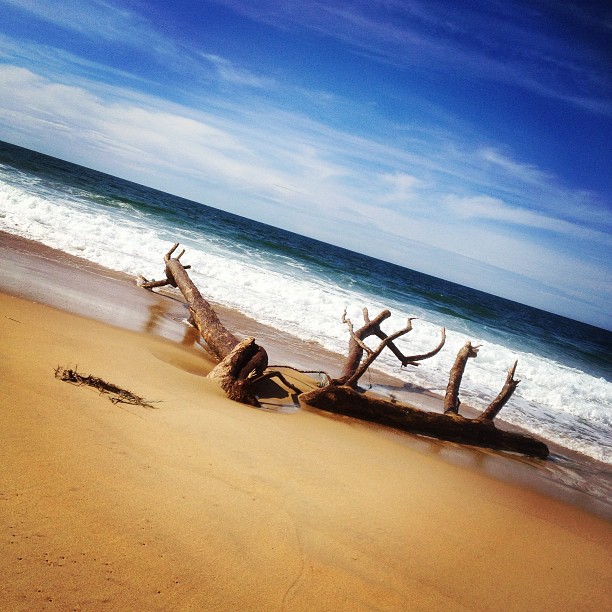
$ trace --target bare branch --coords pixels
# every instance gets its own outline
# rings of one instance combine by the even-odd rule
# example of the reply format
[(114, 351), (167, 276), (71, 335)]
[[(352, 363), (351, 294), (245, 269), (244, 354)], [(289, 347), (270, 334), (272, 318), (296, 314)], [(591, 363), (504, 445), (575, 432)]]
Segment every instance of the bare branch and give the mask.
[(408, 319), (407, 326), (404, 328), (388, 336), (381, 342), (376, 350), (370, 352), (368, 356), (349, 379), (344, 383), (348, 386), (356, 386), (358, 381), (384, 349), (387, 346), (396, 339), (411, 331), (412, 327), (411, 323), (412, 319)]
[[(388, 343), (388, 347), (398, 359), (402, 363), (402, 367), (406, 365), (405, 363), (406, 358), (396, 345), (392, 341)], [(388, 338), (387, 334), (378, 328), (375, 333), (378, 338), (384, 341)], [(408, 324), (410, 327), (408, 331), (412, 330), (411, 322), (417, 318), (408, 318)]]
[(172, 283), (166, 278), (162, 280), (154, 281), (148, 281), (142, 277), (144, 281), (140, 285), (141, 288), (147, 289), (151, 289), (166, 286)]
[(164, 257), (164, 261), (167, 262), (169, 261), (172, 255), (179, 245), (179, 243), (175, 243), (166, 254)]
[[(360, 348), (367, 353), (371, 354), (373, 350), (369, 348), (356, 334), (351, 320), (346, 317), (346, 309), (345, 309), (342, 317), (342, 321), (348, 326), (349, 333), (353, 341), (357, 343)], [(364, 319), (367, 315), (367, 310), (364, 314)]]
[(521, 381), (513, 378), (517, 367), (518, 361), (515, 361), (512, 367), (509, 369), (504, 386), (498, 395), (479, 417), (482, 420), (487, 420), (492, 421), (512, 396), (516, 388)]
[[(372, 328), (369, 335), (374, 333), (376, 328), (385, 320), (391, 317), (391, 313), (388, 309), (384, 309), (373, 321), (368, 318), (366, 327)], [(366, 312), (367, 314), (367, 309)]]
[(424, 354), (405, 357), (404, 361), (402, 364), (403, 366), (410, 365), (418, 366), (420, 364), (418, 362), (432, 357), (439, 353), (443, 347), (446, 339), (445, 329), (443, 326), (441, 334), (441, 340), (437, 347), (431, 351)]

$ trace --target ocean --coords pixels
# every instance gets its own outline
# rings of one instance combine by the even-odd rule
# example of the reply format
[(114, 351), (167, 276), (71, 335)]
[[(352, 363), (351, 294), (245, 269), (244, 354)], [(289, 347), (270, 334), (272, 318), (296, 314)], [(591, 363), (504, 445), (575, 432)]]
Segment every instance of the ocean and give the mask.
[(381, 355), (375, 366), (402, 382), (443, 394), (457, 351), (468, 339), (481, 346), (478, 357), (468, 362), (460, 393), (462, 402), (482, 410), (501, 390), (508, 368), (518, 359), (517, 377), (522, 380), (510, 402), (500, 414), (500, 419), (520, 426), (549, 441), (608, 464), (612, 463), (612, 333), (607, 331), (334, 246), (16, 146), (0, 142), (0, 230), (28, 238), (130, 275), (160, 278), (163, 269), (161, 257), (175, 241), (187, 249), (185, 262), (192, 264), (191, 276), (207, 299), (240, 311), (256, 320), (341, 355), (345, 353), (349, 336), (341, 319), (344, 308), (356, 326), (360, 326), (363, 306), (374, 316), (387, 307), (393, 314), (383, 327), (389, 334), (405, 325), (407, 317), (416, 317), (412, 331), (398, 342), (405, 355), (426, 352), (438, 344), (441, 326), (447, 327), (447, 342), (440, 354), (416, 367), (402, 368), (391, 354)]

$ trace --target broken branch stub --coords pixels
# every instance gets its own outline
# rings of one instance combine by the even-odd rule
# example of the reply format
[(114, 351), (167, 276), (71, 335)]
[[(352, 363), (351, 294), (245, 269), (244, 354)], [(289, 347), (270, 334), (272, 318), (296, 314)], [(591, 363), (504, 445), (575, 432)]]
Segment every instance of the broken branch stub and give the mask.
[(461, 403), (458, 396), (463, 375), (468, 359), (477, 357), (479, 346), (472, 346), (469, 340), (459, 351), (454, 364), (450, 372), (449, 380), (446, 391), (444, 403), (444, 410), (445, 414), (451, 413), (458, 414), (459, 407)]

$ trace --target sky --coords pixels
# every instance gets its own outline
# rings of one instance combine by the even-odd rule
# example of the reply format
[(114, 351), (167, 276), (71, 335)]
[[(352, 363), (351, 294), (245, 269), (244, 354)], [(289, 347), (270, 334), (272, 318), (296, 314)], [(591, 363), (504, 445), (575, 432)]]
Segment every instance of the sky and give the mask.
[(612, 329), (612, 13), (606, 2), (479, 0), (453, 1), (399, 0), (0, 0), (0, 139), (257, 220), (579, 320)]

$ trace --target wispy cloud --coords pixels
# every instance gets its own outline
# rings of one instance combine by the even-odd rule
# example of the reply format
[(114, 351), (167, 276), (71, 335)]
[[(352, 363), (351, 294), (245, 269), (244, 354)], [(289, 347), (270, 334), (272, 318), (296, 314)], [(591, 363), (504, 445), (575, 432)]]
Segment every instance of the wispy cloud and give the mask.
[(542, 230), (593, 241), (612, 247), (612, 237), (608, 232), (594, 230), (557, 218), (528, 209), (511, 206), (499, 199), (485, 195), (462, 197), (450, 195), (444, 199), (444, 203), (452, 210), (453, 214), (466, 219), (477, 219), (495, 222), (503, 226), (521, 226), (527, 228)]
[(424, 187), (424, 182), (420, 179), (412, 175), (402, 172), (396, 172), (392, 173), (384, 173), (379, 177), (383, 185), (388, 185), (389, 190), (386, 194), (384, 190), (382, 195), (379, 199), (379, 203), (404, 203), (418, 197), (419, 188)]
[[(142, 90), (158, 90), (173, 87), (179, 90), (188, 75), (190, 83), (206, 83), (212, 81), (215, 75), (226, 76), (229, 70), (223, 74), (197, 49), (184, 45), (182, 41), (167, 36), (142, 14), (109, 1), (97, 0), (57, 0), (53, 2), (30, 0), (0, 0), (0, 7), (3, 3), (27, 12), (32, 16), (47, 23), (50, 31), (55, 29), (66, 30), (69, 34), (66, 40), (74, 40), (74, 33), (93, 43), (87, 47), (84, 53), (79, 45), (68, 46), (79, 50), (71, 53), (68, 49), (34, 42), (26, 36), (19, 39), (17, 44), (8, 36), (3, 37), (4, 52), (15, 56), (22, 55), (24, 60), (35, 63), (40, 67), (53, 67), (69, 64), (78, 69), (80, 74), (91, 74), (93, 79), (138, 84)], [(146, 67), (146, 71), (133, 66), (124, 70), (117, 68), (117, 57), (126, 57), (131, 62), (139, 62)]]
[(563, 186), (557, 177), (532, 165), (519, 162), (493, 148), (483, 147), (475, 153), (487, 163), (480, 167), (489, 177), (490, 184), (489, 193), (494, 192), (497, 184), (497, 191), (505, 195), (507, 200), (516, 206), (540, 211), (550, 216), (572, 222), (576, 226), (598, 225), (603, 231), (612, 232), (612, 219), (607, 208), (594, 193), (579, 189), (569, 189)]
[(507, 173), (515, 177), (522, 182), (536, 185), (548, 182), (553, 178), (550, 174), (543, 171), (532, 165), (517, 162), (498, 151), (491, 148), (482, 148), (479, 152), (482, 158), (486, 161), (497, 166)]
[[(339, 40), (375, 60), (407, 68), (420, 68), (437, 73), (461, 75), (470, 79), (506, 83), (545, 97), (561, 100), (594, 113), (612, 114), (610, 97), (610, 64), (576, 41), (569, 40), (560, 32), (557, 36), (539, 23), (545, 23), (538, 9), (529, 3), (509, 5), (482, 1), (470, 5), (450, 3), (434, 3), (415, 0), (356, 0), (289, 4), (280, 0), (264, 0), (254, 3), (243, 0), (215, 0), (231, 9), (254, 20), (285, 29), (307, 29)], [(591, 27), (603, 27), (591, 18)]]
[[(150, 80), (128, 71), (90, 60), (50, 45), (14, 39), (0, 33), (0, 61), (10, 64), (16, 64), (26, 67), (41, 70), (59, 80), (70, 82), (76, 77), (90, 77), (90, 88), (96, 88), (96, 81), (110, 82), (145, 83), (148, 87), (152, 84)], [(107, 83), (103, 87), (108, 88)]]
[[(23, 122), (48, 120), (53, 117), (77, 133), (79, 129), (89, 129), (89, 123), (103, 123), (120, 104), (123, 113), (115, 112), (111, 121), (93, 131), (106, 132), (121, 143), (131, 133), (133, 146), (151, 147), (160, 160), (168, 157), (168, 149), (154, 144), (185, 138), (181, 148), (189, 152), (191, 145), (207, 148), (176, 164), (175, 171), (183, 175), (186, 168), (196, 167), (204, 178), (208, 168), (215, 168), (220, 177), (239, 182), (256, 192), (265, 187), (265, 197), (279, 197), (279, 187), (312, 195), (313, 200), (322, 200), (312, 192), (315, 186), (319, 194), (329, 192), (329, 201), (362, 207), (366, 204), (391, 208), (414, 219), (444, 220), (444, 215), (452, 214), (463, 220), (477, 218), (509, 225), (522, 225), (550, 231), (584, 236), (590, 223), (605, 224), (607, 216), (590, 194), (561, 187), (551, 174), (514, 160), (494, 147), (453, 140), (451, 135), (431, 141), (425, 132), (410, 139), (410, 145), (397, 146), (336, 130), (302, 115), (276, 109), (273, 104), (260, 102), (256, 104), (226, 101), (222, 107), (217, 107), (204, 97), (199, 107), (211, 109), (206, 113), (136, 93), (132, 90), (61, 76), (49, 81), (28, 72), (5, 68), (5, 111), (21, 112)], [(268, 83), (216, 57), (214, 61), (238, 75), (234, 78), (258, 86)]]
[(102, 39), (128, 44), (140, 45), (146, 41), (158, 43), (163, 40), (147, 20), (137, 13), (105, 1), (97, 0), (89, 0), (78, 2), (74, 2), (70, 0), (55, 0), (51, 3), (37, 0), (0, 0), (0, 4), (4, 3), (29, 13), (39, 19), (53, 24), (64, 29), (76, 32), (89, 38)]
[(272, 79), (258, 76), (242, 68), (236, 67), (234, 63), (227, 59), (213, 54), (202, 54), (202, 57), (211, 63), (215, 68), (220, 77), (225, 81), (238, 85), (256, 88), (263, 88), (268, 89), (276, 87), (276, 82)]

